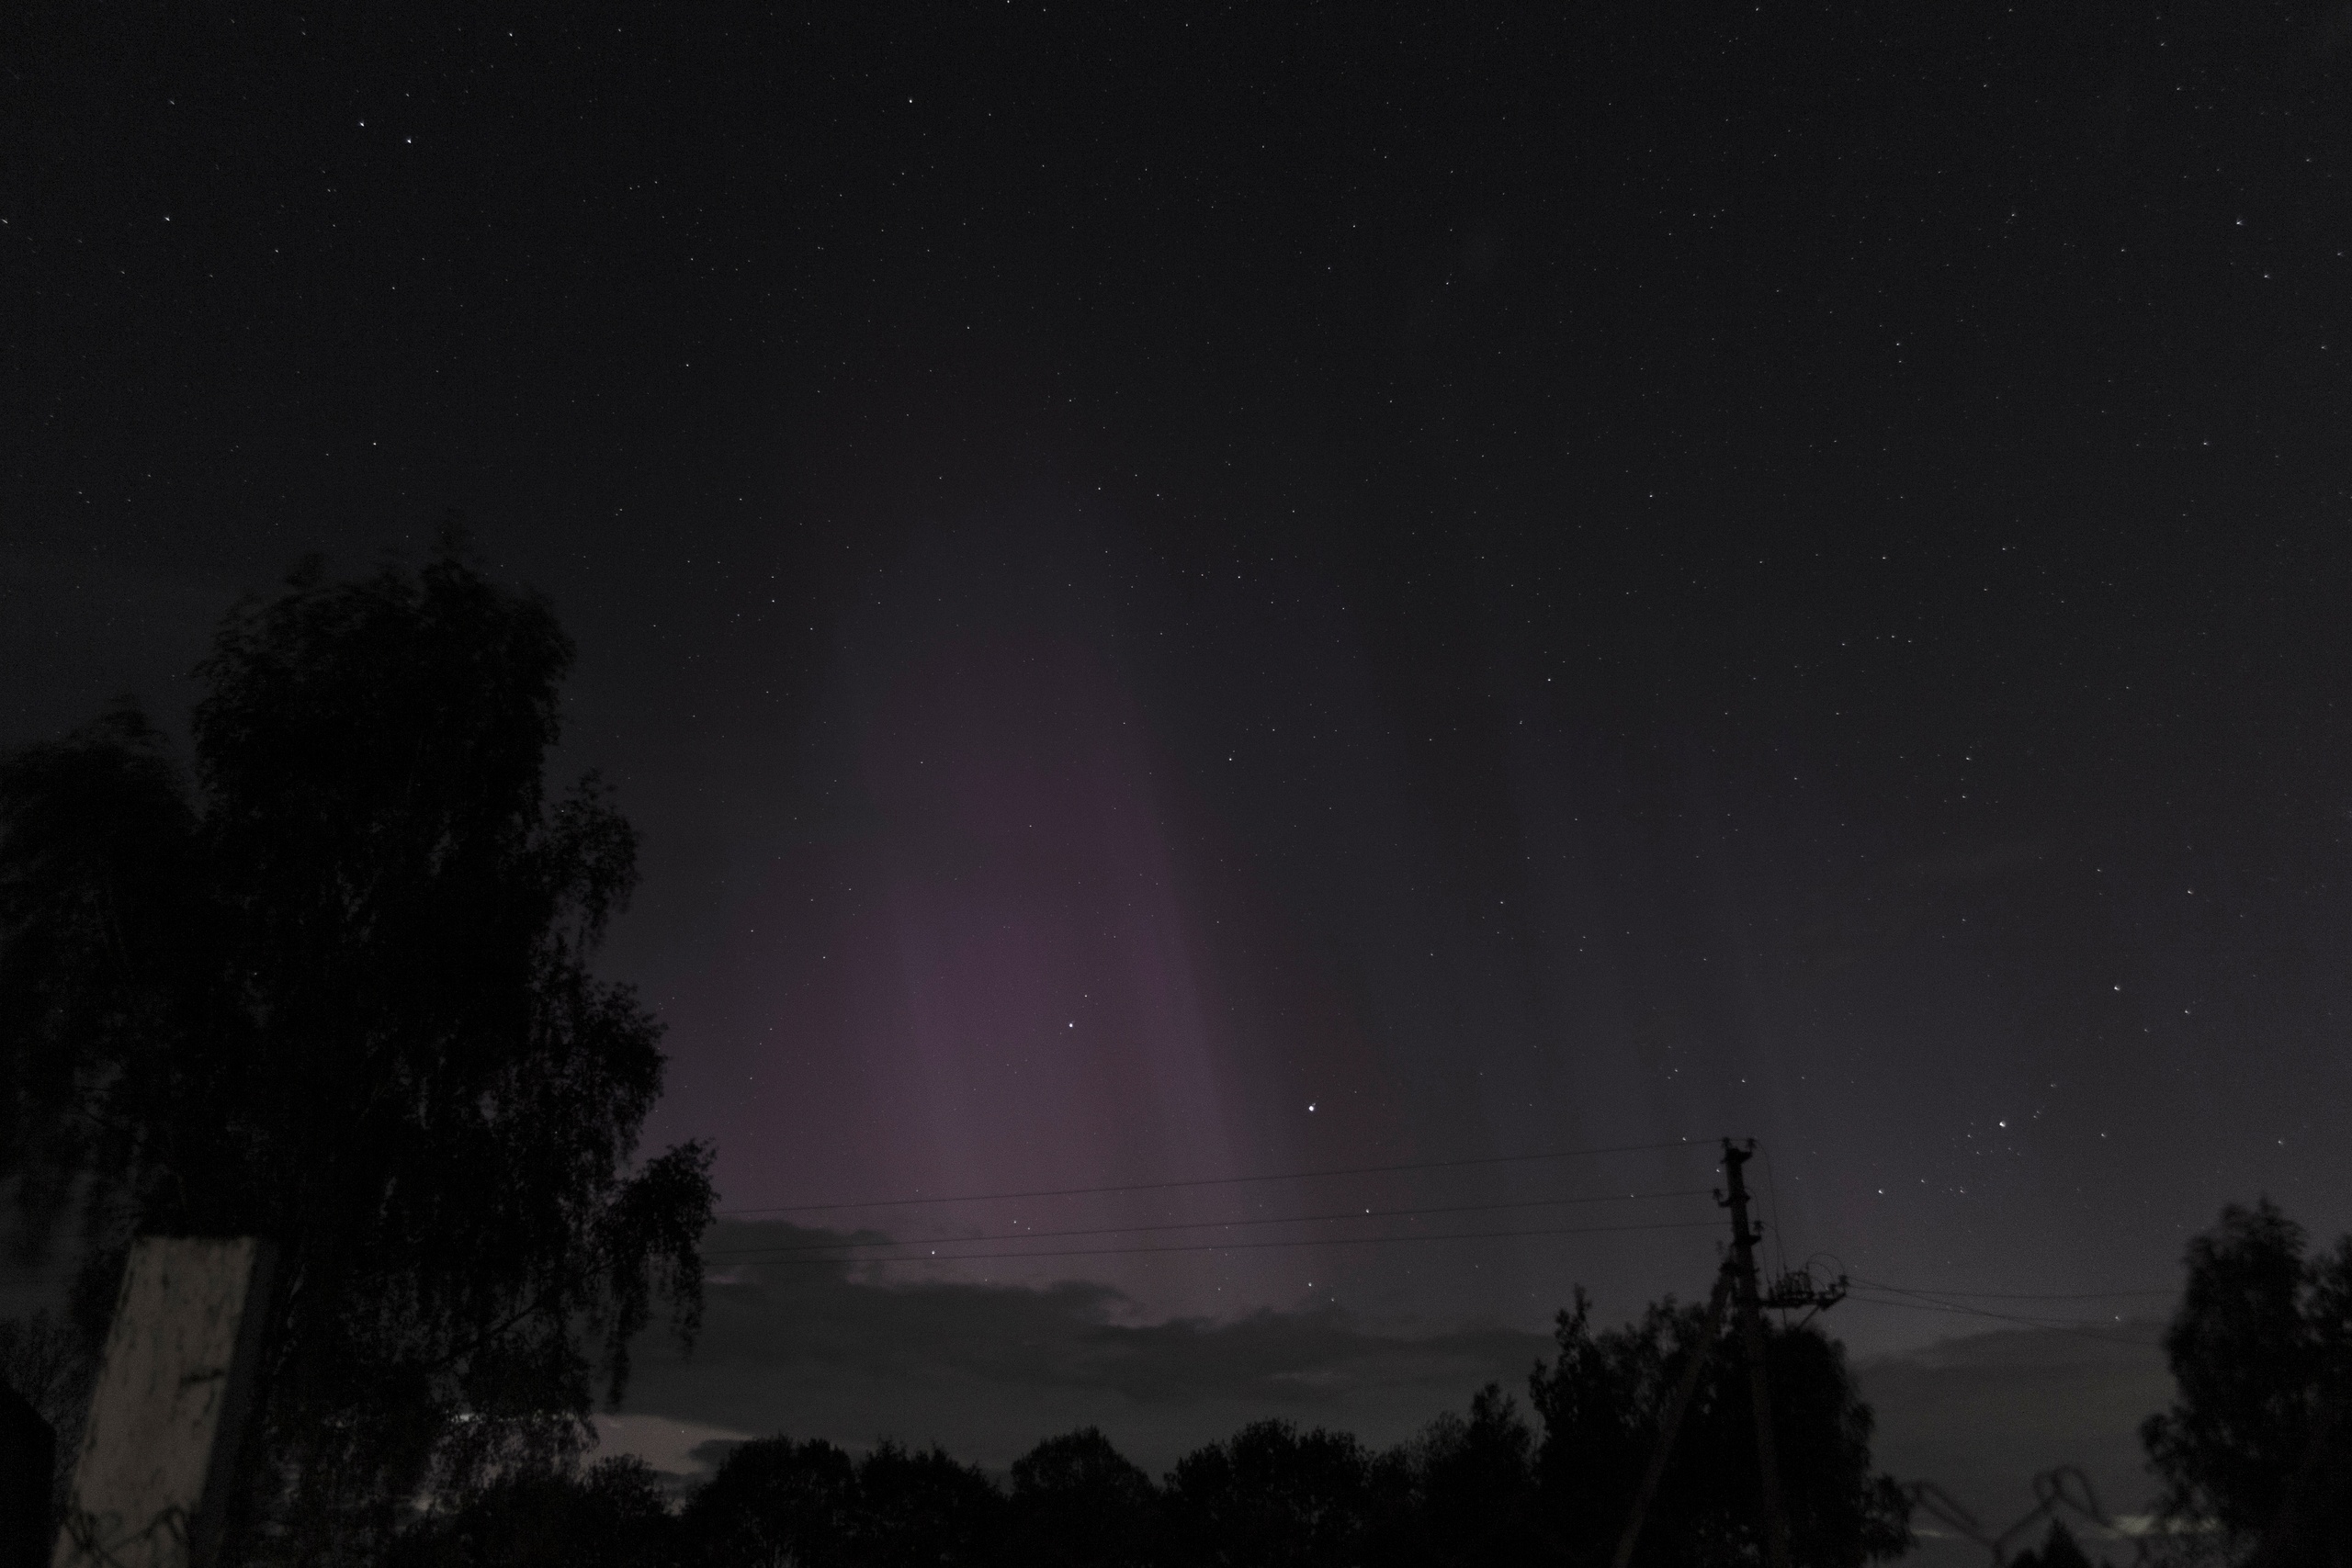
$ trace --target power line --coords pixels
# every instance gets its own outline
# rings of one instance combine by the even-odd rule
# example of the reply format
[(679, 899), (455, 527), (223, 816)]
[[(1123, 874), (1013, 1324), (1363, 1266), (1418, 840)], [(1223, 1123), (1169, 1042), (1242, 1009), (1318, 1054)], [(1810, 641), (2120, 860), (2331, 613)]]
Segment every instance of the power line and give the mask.
[(2028, 1317), (1956, 1304), (1857, 1294), (1852, 1299), (1871, 1304), (1910, 1310), (1976, 1316), (2142, 1349), (2157, 1348), (2157, 1342), (2096, 1331), (2079, 1321)]
[(1603, 1226), (1333, 1238), (1306, 1238), (1296, 1240), (1187, 1244), (1166, 1247), (1120, 1247), (1016, 1251), (981, 1254), (922, 1254), (888, 1258), (788, 1258), (747, 1260), (754, 1264), (939, 1262), (1213, 1252), (1410, 1242), (1475, 1240), (1713, 1228), (1716, 1223), (1711, 1220)]
[(1234, 1177), (1196, 1179), (1061, 1189), (851, 1201), (718, 1211), (720, 1217), (774, 1213), (786, 1213), (1090, 1195), (1459, 1168), (1535, 1162), (1595, 1156), (1703, 1146), (1702, 1140), (1681, 1139), (1652, 1144), (1601, 1146), (1525, 1155), (1437, 1160)]
[(1925, 1297), (1951, 1297), (1968, 1300), (2068, 1301), (2170, 1297), (2179, 1293), (2177, 1288), (2076, 1292), (2018, 1292), (1976, 1291), (1962, 1289), (1905, 1287), (1856, 1278), (1854, 1282), (1873, 1289)]
[[(1970, 1292), (1932, 1292), (1866, 1280), (1856, 1280), (1867, 1288), (1909, 1297), (1940, 1305), (1994, 1315), (2010, 1315), (2021, 1322), (2071, 1323), (2076, 1320), (2038, 1318), (1990, 1313), (1990, 1309), (1968, 1307), (1965, 1302), (1947, 1299), (1951, 1296), (1964, 1296)], [(2098, 1297), (2085, 1296), (2072, 1299), (2107, 1299)], [(2061, 1296), (2045, 1299), (2068, 1299)]]
[(1964, 1303), (1940, 1300), (1911, 1292), (1901, 1292), (1877, 1304), (1905, 1304), (1916, 1303), (1951, 1313), (1983, 1316), (2024, 1325), (2069, 1327), (2094, 1326), (2091, 1323), (2078, 1318), (2021, 1314), (1972, 1306)]
[(865, 1241), (847, 1239), (834, 1241), (705, 1249), (705, 1258), (834, 1250), (849, 1247), (929, 1246), (934, 1241), (958, 1245), (1007, 1239), (1057, 1238), (1314, 1223), (1366, 1218), (1410, 1217), (1677, 1198), (1705, 1194), (1702, 1188), (1652, 1192), (1532, 1200), (1501, 1202), (1388, 1210), (1361, 1210), (1323, 1213), (1041, 1231), (1010, 1232), (917, 1240), (891, 1238)]
[(1866, 1304), (1917, 1311), (1975, 1316), (2026, 1326), (2041, 1332), (2054, 1333), (2140, 1349), (2160, 1348), (2159, 1341), (2135, 1338), (2098, 1330), (2075, 1322), (2021, 1317), (1960, 1306), (1924, 1303), (1857, 1293), (1850, 1298)]

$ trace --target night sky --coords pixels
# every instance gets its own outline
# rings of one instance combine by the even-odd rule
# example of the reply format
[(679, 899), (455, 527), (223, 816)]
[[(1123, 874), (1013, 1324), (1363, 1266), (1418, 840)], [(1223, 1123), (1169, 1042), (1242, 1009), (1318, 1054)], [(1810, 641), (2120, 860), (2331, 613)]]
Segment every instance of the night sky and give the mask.
[[(728, 1249), (891, 1236), (973, 1260), (846, 1270), (821, 1253), (715, 1253), (714, 1349), (657, 1404), (729, 1431), (926, 1419), (749, 1399), (726, 1347), (801, 1343), (808, 1294), (859, 1301), (870, 1371), (911, 1353), (876, 1328), (920, 1307), (942, 1344), (996, 1312), (1191, 1338), (1261, 1331), (1205, 1405), (1227, 1427), (1314, 1382), (1282, 1334), (1448, 1337), (1514, 1373), (1579, 1280), (1609, 1318), (1706, 1288), (1721, 1232), (1712, 1139), (1755, 1136), (1770, 1256), (1876, 1282), (1831, 1322), (1865, 1356), (2015, 1325), (1955, 1304), (2153, 1338), (2188, 1235), (2262, 1191), (2327, 1236), (2352, 1224), (2352, 1172), (2330, 1145), (2349, 1116), (2351, 484), (2352, 6), (2156, 6), (1078, 7), (595, 8), (362, 21), (218, 7), (14, 8), (0, 27), (0, 744), (54, 735), (130, 690), (177, 729), (219, 615), (314, 550), (345, 573), (422, 553), (455, 512), (486, 570), (546, 592), (581, 645), (561, 771), (601, 768), (645, 836), (645, 882), (607, 956), (668, 1021), (671, 1082), (650, 1140), (715, 1139)], [(1333, 1171), (1359, 1174), (948, 1205), (781, 1211), (831, 1202)], [(988, 1373), (1066, 1426), (1099, 1416), (1075, 1373), (1003, 1364)], [(1043, 1433), (967, 1404), (939, 1429), (1009, 1454)], [(1199, 1244), (1450, 1232), (1548, 1234), (1203, 1250)], [(1372, 1212), (1242, 1232), (1120, 1228)], [(1701, 1147), (1439, 1166), (1687, 1138)], [(1469, 1393), (1442, 1368), (1411, 1419)]]

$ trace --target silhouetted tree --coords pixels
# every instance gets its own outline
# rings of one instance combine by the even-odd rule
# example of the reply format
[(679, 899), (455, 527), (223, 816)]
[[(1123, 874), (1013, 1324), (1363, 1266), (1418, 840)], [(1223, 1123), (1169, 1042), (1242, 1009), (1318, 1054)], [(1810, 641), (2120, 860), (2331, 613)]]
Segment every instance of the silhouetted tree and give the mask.
[(681, 1533), (694, 1561), (718, 1568), (759, 1568), (786, 1560), (808, 1568), (830, 1568), (851, 1562), (850, 1550), (858, 1529), (860, 1507), (855, 1467), (849, 1454), (824, 1440), (797, 1442), (778, 1435), (736, 1447), (685, 1506)]
[(2038, 1551), (2030, 1549), (2010, 1560), (2010, 1568), (2093, 1568), (2093, 1564), (2062, 1520), (2052, 1519), (2043, 1543)]
[[(1589, 1301), (1579, 1290), (1573, 1308), (1557, 1318), (1558, 1359), (1535, 1371), (1530, 1391), (1544, 1431), (1538, 1457), (1544, 1522), (1552, 1549), (1572, 1564), (1608, 1562), (1653, 1448), (1667, 1402), (1697, 1345), (1704, 1312), (1668, 1301), (1653, 1305), (1639, 1323), (1597, 1334), (1590, 1327)], [(1906, 1506), (1894, 1482), (1870, 1470), (1871, 1413), (1856, 1392), (1839, 1348), (1813, 1328), (1769, 1325), (1766, 1356), (1783, 1499), (1796, 1560), (1823, 1568), (1846, 1568), (1898, 1555), (1910, 1544)], [(1764, 1556), (1762, 1499), (1746, 1366), (1736, 1340), (1716, 1347), (1683, 1422), (1634, 1560), (1642, 1564), (1707, 1564), (1759, 1562)]]
[(1253, 1422), (1224, 1443), (1210, 1445), (1181, 1459), (1167, 1483), (1166, 1496), (1181, 1562), (1223, 1568), (1340, 1568), (1361, 1561), (1371, 1501), (1371, 1459), (1352, 1436), (1318, 1429), (1302, 1435), (1286, 1420)]
[(250, 1552), (301, 1562), (361, 1555), (389, 1535), (422, 1485), (457, 1495), (499, 1463), (558, 1459), (578, 1449), (597, 1382), (617, 1395), (630, 1340), (665, 1292), (689, 1333), (701, 1298), (697, 1246), (712, 1204), (704, 1150), (690, 1144), (631, 1171), (637, 1133), (661, 1089), (658, 1027), (627, 988), (596, 979), (590, 960), (635, 880), (635, 837), (592, 779), (551, 804), (542, 783), (572, 648), (542, 602), (493, 586), (446, 550), (424, 569), (332, 583), (313, 566), (228, 617), (200, 673), (190, 773), (134, 706), (0, 763), (0, 1176), (11, 1180), (23, 1250), (38, 1254), (70, 1216), (85, 1234), (80, 1315), (90, 1333), (102, 1328), (125, 1246), (137, 1234), (261, 1234), (280, 1247), (278, 1311), (261, 1387), (262, 1451), (246, 1512)]
[(960, 1568), (994, 1562), (1006, 1534), (1005, 1497), (986, 1475), (937, 1450), (912, 1451), (887, 1440), (859, 1462), (823, 1440), (797, 1443), (780, 1436), (742, 1445), (730, 1453), (709, 1482), (690, 1500), (681, 1521), (682, 1544), (693, 1562), (717, 1568), (769, 1568), (783, 1562), (804, 1568)]
[(910, 1450), (884, 1441), (857, 1467), (860, 1523), (854, 1560), (859, 1568), (955, 1568), (989, 1562), (1002, 1533), (1005, 1497), (981, 1471), (956, 1461), (940, 1449)]
[(1539, 1503), (1532, 1434), (1499, 1385), (1489, 1384), (1474, 1396), (1467, 1419), (1448, 1412), (1430, 1424), (1414, 1441), (1373, 1461), (1373, 1528), (1363, 1560), (1378, 1568), (1417, 1566), (1446, 1568), (1530, 1563), (1542, 1561)]
[(2215, 1229), (2192, 1240), (2187, 1253), (2187, 1289), (2164, 1340), (2177, 1392), (2171, 1409), (2146, 1421), (2142, 1433), (2154, 1468), (2165, 1483), (2165, 1506), (2177, 1516), (2214, 1521), (2239, 1545), (2262, 1548), (2267, 1560), (2321, 1564), (2352, 1562), (2352, 1237), (2345, 1238), (2332, 1254), (2307, 1258), (2305, 1232), (2265, 1199), (2253, 1208), (2227, 1207)]
[(619, 1459), (605, 1461), (579, 1474), (540, 1468), (495, 1480), (471, 1493), (461, 1508), (433, 1516), (403, 1534), (386, 1557), (387, 1568), (662, 1568), (682, 1561), (677, 1554), (677, 1529), (665, 1491), (641, 1460)]
[(1141, 1568), (1165, 1559), (1159, 1532), (1159, 1491), (1144, 1471), (1121, 1455), (1099, 1428), (1090, 1427), (1043, 1441), (1012, 1464), (1008, 1560), (1044, 1568)]

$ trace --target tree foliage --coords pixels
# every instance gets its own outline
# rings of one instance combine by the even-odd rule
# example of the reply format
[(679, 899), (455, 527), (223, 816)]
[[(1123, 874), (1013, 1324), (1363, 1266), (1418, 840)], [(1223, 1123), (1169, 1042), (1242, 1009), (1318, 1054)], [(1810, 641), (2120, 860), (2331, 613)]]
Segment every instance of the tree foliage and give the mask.
[(1547, 1562), (1533, 1435), (1500, 1385), (1490, 1384), (1475, 1394), (1466, 1418), (1449, 1412), (1439, 1416), (1413, 1442), (1374, 1462), (1368, 1562), (1382, 1568), (1473, 1568), (1481, 1564)]
[(934, 1449), (915, 1452), (886, 1441), (859, 1462), (831, 1443), (774, 1437), (736, 1449), (685, 1509), (678, 1529), (682, 1550), (690, 1561), (715, 1568), (765, 1568), (783, 1562), (815, 1568), (977, 1568), (996, 1562), (1005, 1536), (1005, 1500), (988, 1477)]
[(809, 1564), (842, 1562), (857, 1532), (860, 1504), (854, 1463), (846, 1452), (822, 1440), (797, 1442), (780, 1435), (746, 1443), (733, 1450), (684, 1511), (683, 1532), (700, 1558), (717, 1568), (748, 1568), (785, 1559)]
[(543, 602), (493, 585), (447, 551), (422, 570), (331, 582), (313, 566), (230, 615), (202, 666), (187, 768), (134, 705), (120, 704), (85, 729), (0, 763), (0, 1175), (14, 1179), (21, 1251), (38, 1256), (69, 1223), (83, 1236), (82, 1317), (101, 1324), (127, 1241), (137, 1234), (256, 1234), (280, 1248), (276, 1324), (263, 1382), (263, 1451), (247, 1519), (251, 1550), (297, 1560), (340, 1559), (387, 1535), (420, 1486), (464, 1490), (497, 1461), (576, 1451), (597, 1386), (617, 1397), (631, 1340), (665, 1296), (690, 1334), (701, 1295), (697, 1244), (711, 1205), (705, 1151), (691, 1144), (633, 1166), (637, 1134), (662, 1080), (658, 1026), (627, 988), (598, 978), (592, 959), (635, 882), (635, 836), (593, 777), (551, 801), (542, 782), (572, 648)]
[(2030, 1549), (2010, 1561), (2010, 1568), (2095, 1568), (2091, 1562), (2063, 1521), (2052, 1519), (2040, 1550)]
[(537, 1466), (497, 1478), (473, 1490), (465, 1507), (432, 1516), (399, 1538), (385, 1557), (386, 1568), (664, 1568), (679, 1560), (669, 1495), (641, 1460), (616, 1458), (577, 1473)]
[(1159, 1490), (1148, 1475), (1123, 1455), (1097, 1427), (1089, 1427), (1045, 1440), (1014, 1462), (1012, 1471), (1010, 1539), (1013, 1557), (1042, 1568), (1147, 1568), (1165, 1555), (1158, 1527)]
[[(1593, 1335), (1583, 1299), (1561, 1322), (1562, 1359), (1532, 1380), (1544, 1429), (1540, 1438), (1498, 1385), (1478, 1391), (1466, 1416), (1446, 1413), (1403, 1446), (1375, 1453), (1349, 1435), (1268, 1419), (1183, 1456), (1158, 1485), (1094, 1427), (1047, 1439), (1013, 1462), (1009, 1492), (935, 1450), (914, 1453), (887, 1442), (861, 1461), (827, 1442), (772, 1438), (738, 1446), (686, 1506), (665, 1549), (644, 1559), (732, 1568), (899, 1568), (899, 1564), (1113, 1568), (1599, 1568), (1609, 1561), (1632, 1489), (1611, 1492), (1615, 1477), (1638, 1473), (1656, 1427), (1643, 1391), (1675, 1371), (1692, 1324), (1669, 1303), (1624, 1330)], [(1783, 1442), (1828, 1442), (1826, 1457), (1795, 1464), (1791, 1490), (1800, 1562), (1850, 1563), (1898, 1553), (1908, 1542), (1900, 1496), (1868, 1467), (1869, 1413), (1856, 1401), (1835, 1347), (1810, 1331), (1775, 1336), (1775, 1393), (1788, 1397)], [(1676, 1469), (1638, 1561), (1698, 1568), (1747, 1568), (1764, 1560), (1753, 1483), (1752, 1437), (1736, 1354), (1724, 1358), (1738, 1378), (1711, 1380), (1691, 1428), (1696, 1444)]]
[(1225, 1442), (1208, 1446), (1180, 1460), (1168, 1480), (1167, 1506), (1182, 1561), (1207, 1568), (1239, 1568), (1247, 1563), (1273, 1568), (1338, 1568), (1360, 1560), (1372, 1478), (1372, 1457), (1351, 1435), (1318, 1429), (1303, 1433), (1288, 1421), (1268, 1420), (1250, 1424)]
[[(1531, 1394), (1544, 1430), (1538, 1457), (1546, 1531), (1564, 1562), (1608, 1562), (1654, 1446), (1669, 1397), (1701, 1341), (1704, 1310), (1667, 1300), (1625, 1327), (1595, 1333), (1582, 1292), (1556, 1321), (1557, 1359), (1534, 1373)], [(1812, 1327), (1768, 1325), (1765, 1354), (1782, 1497), (1795, 1560), (1826, 1568), (1847, 1568), (1899, 1555), (1910, 1544), (1906, 1506), (1895, 1483), (1870, 1469), (1871, 1412), (1860, 1398), (1838, 1345)], [(1747, 1368), (1736, 1341), (1713, 1349), (1679, 1430), (1635, 1556), (1636, 1564), (1737, 1563), (1765, 1561), (1761, 1482)]]
[(2142, 1434), (2171, 1513), (2213, 1523), (2239, 1543), (2287, 1553), (2278, 1561), (2352, 1562), (2352, 1491), (2342, 1479), (2352, 1468), (2352, 1235), (2342, 1239), (2332, 1253), (2309, 1255), (2305, 1232), (2266, 1199), (2252, 1207), (2225, 1208), (2215, 1230), (2194, 1238), (2188, 1248), (2186, 1290), (2164, 1340), (2177, 1392), (2171, 1409), (2146, 1421)]

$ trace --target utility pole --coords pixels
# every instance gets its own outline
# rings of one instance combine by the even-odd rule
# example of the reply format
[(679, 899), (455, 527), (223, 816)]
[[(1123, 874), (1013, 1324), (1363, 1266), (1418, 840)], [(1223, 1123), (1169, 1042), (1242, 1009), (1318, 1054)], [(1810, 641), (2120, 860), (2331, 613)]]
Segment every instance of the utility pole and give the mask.
[(1781, 1505), (1765, 1358), (1765, 1333), (1753, 1245), (1760, 1232), (1751, 1224), (1742, 1167), (1755, 1154), (1752, 1139), (1744, 1150), (1727, 1137), (1722, 1140), (1728, 1193), (1718, 1201), (1732, 1213), (1733, 1254), (1730, 1265), (1748, 1369), (1770, 1568), (1792, 1568), (1787, 1522)]
[(1662, 1479), (1682, 1421), (1721, 1333), (1725, 1306), (1736, 1300), (1742, 1326), (1755, 1420), (1770, 1568), (1791, 1568), (1792, 1558), (1786, 1517), (1781, 1506), (1764, 1356), (1763, 1308), (1808, 1309), (1807, 1318), (1844, 1299), (1849, 1282), (1844, 1276), (1819, 1285), (1804, 1268), (1775, 1280), (1769, 1293), (1759, 1292), (1753, 1246), (1761, 1229), (1749, 1222), (1742, 1166), (1756, 1151), (1753, 1139), (1742, 1149), (1727, 1137), (1723, 1140), (1729, 1193), (1717, 1193), (1718, 1202), (1732, 1212), (1734, 1237), (1732, 1256), (1724, 1260), (1682, 1373), (1664, 1414), (1658, 1437), (1611, 1560), (1611, 1568), (1629, 1568), (1647, 1514)]

